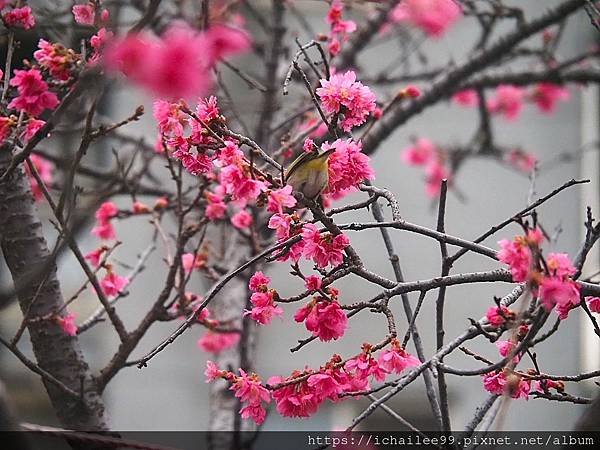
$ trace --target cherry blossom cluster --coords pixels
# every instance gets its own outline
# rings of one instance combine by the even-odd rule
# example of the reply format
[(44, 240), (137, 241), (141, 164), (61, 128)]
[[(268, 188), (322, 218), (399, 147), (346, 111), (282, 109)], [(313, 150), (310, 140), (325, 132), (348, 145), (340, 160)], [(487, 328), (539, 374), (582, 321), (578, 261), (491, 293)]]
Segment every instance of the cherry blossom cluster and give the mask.
[(526, 235), (518, 236), (513, 241), (505, 240), (499, 241), (500, 249), (498, 259), (509, 266), (514, 282), (526, 282), (530, 285), (532, 292), (547, 310), (555, 309), (560, 319), (566, 319), (570, 310), (578, 306), (580, 302), (580, 288), (578, 283), (571, 278), (577, 271), (566, 253), (550, 253), (544, 257), (541, 246), (544, 240), (544, 234), (537, 228), (526, 230)]
[[(535, 105), (541, 113), (548, 114), (554, 113), (557, 109), (559, 102), (563, 102), (569, 100), (570, 96), (569, 90), (565, 87), (553, 83), (543, 82), (536, 85), (529, 90), (518, 86), (501, 84), (497, 87), (494, 96), (487, 101), (486, 106), (487, 110), (492, 114), (501, 116), (508, 121), (513, 121), (518, 119), (526, 103), (531, 103)], [(456, 104), (468, 107), (473, 107), (479, 105), (479, 97), (475, 90), (470, 89), (459, 92), (453, 96), (453, 100)]]
[[(554, 389), (558, 392), (563, 392), (565, 383), (543, 378), (535, 369), (531, 368), (524, 372), (515, 370), (522, 357), (522, 353), (516, 353), (518, 344), (524, 339), (529, 330), (529, 326), (525, 324), (518, 325), (517, 331), (511, 340), (499, 340), (495, 343), (499, 353), (503, 358), (512, 357), (511, 363), (504, 367), (482, 375), (483, 384), (486, 391), (498, 395), (507, 395), (515, 399), (523, 399), (528, 400), (530, 395), (534, 393), (548, 393), (550, 389)], [(517, 318), (517, 314), (506, 307), (500, 306), (489, 308), (486, 314), (489, 323), (496, 327), (510, 327)]]
[(451, 0), (405, 0), (400, 2), (390, 13), (389, 20), (392, 23), (406, 23), (418, 28), (431, 37), (438, 38), (445, 34), (454, 23), (462, 16), (462, 12), (458, 2)]
[(439, 148), (430, 140), (426, 138), (418, 138), (412, 145), (404, 150), (401, 155), (403, 161), (410, 166), (419, 166), (424, 168), (425, 174), (426, 192), (429, 197), (436, 197), (439, 193), (440, 187), (442, 179), (451, 180), (451, 171), (447, 163), (448, 155), (443, 150)]
[(212, 69), (219, 60), (247, 50), (250, 44), (250, 40), (246, 32), (238, 27), (226, 25), (215, 25), (204, 32), (198, 32), (182, 22), (171, 25), (159, 38), (149, 33), (142, 32), (129, 34), (125, 37), (112, 40), (104, 53), (104, 63), (107, 69), (120, 72), (132, 81), (160, 97), (171, 99), (186, 98), (199, 95), (212, 85)]
[(289, 377), (271, 376), (265, 385), (257, 374), (248, 375), (241, 368), (239, 377), (232, 372), (219, 369), (214, 362), (208, 360), (205, 372), (207, 383), (222, 378), (231, 384), (231, 389), (243, 404), (240, 414), (243, 419), (253, 419), (258, 425), (264, 421), (266, 414), (265, 406), (273, 400), (276, 405), (277, 412), (284, 417), (294, 417), (305, 418), (315, 414), (325, 401), (337, 402), (354, 397), (362, 392), (370, 390), (370, 380), (382, 382), (391, 374), (401, 374), (407, 369), (421, 365), (421, 361), (407, 352), (396, 338), (389, 340), (389, 348), (376, 355), (377, 347), (367, 343), (363, 344), (361, 353), (345, 361), (335, 353), (328, 362), (317, 370), (309, 369), (302, 371), (293, 371)]
[(323, 79), (319, 82), (321, 86), (315, 91), (322, 102), (323, 108), (327, 114), (338, 116), (343, 116), (340, 125), (344, 131), (349, 131), (353, 128), (366, 122), (368, 116), (376, 110), (376, 98), (373, 92), (357, 80), (355, 71), (348, 71), (342, 74), (333, 74), (329, 80)]
[(343, 20), (344, 5), (341, 0), (334, 0), (331, 5), (326, 17), (326, 21), (330, 26), (330, 34), (325, 37), (328, 42), (328, 49), (331, 56), (334, 57), (338, 55), (342, 48), (342, 44), (348, 40), (350, 34), (356, 30), (357, 26), (355, 22), (351, 20)]

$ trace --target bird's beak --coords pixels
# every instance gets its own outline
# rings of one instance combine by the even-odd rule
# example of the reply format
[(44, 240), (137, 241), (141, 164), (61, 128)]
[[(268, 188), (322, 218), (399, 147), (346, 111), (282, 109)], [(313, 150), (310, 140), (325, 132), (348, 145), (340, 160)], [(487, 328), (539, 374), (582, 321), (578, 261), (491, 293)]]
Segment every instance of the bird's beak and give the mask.
[(321, 157), (329, 157), (335, 150), (335, 148), (332, 148), (324, 152), (319, 156)]

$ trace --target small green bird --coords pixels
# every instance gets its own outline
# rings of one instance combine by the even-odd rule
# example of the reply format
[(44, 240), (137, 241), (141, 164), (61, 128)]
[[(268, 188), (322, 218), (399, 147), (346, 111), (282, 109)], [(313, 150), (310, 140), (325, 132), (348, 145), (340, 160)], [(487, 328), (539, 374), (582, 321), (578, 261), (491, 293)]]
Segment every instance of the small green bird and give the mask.
[(302, 193), (306, 198), (314, 200), (326, 187), (329, 181), (328, 168), (328, 163), (329, 157), (336, 149), (330, 149), (320, 153), (318, 151), (304, 152), (293, 161), (288, 168), (285, 175), (286, 183), (292, 186), (294, 192)]

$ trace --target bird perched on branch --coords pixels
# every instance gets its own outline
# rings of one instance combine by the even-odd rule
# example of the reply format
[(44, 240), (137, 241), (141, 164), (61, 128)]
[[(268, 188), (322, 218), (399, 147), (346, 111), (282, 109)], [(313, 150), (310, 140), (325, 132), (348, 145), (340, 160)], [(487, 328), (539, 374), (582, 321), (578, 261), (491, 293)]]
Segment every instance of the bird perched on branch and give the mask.
[(286, 183), (292, 186), (294, 192), (301, 193), (305, 198), (313, 200), (317, 198), (326, 187), (329, 181), (328, 168), (328, 162), (331, 154), (336, 149), (330, 149), (323, 152), (316, 151), (304, 152), (292, 162), (286, 171), (285, 177)]

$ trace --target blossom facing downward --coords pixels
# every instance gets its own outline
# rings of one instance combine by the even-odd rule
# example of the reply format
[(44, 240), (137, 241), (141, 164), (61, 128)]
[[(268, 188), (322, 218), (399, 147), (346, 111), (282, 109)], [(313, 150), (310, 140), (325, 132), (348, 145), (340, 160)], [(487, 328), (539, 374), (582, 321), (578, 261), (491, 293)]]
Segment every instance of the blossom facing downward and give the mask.
[(233, 226), (239, 229), (246, 229), (251, 226), (253, 222), (253, 218), (251, 214), (245, 209), (239, 211), (231, 217), (231, 222)]
[(226, 26), (216, 25), (201, 33), (182, 23), (176, 23), (168, 28), (160, 38), (143, 32), (128, 35), (124, 38), (114, 41), (104, 51), (104, 64), (110, 70), (123, 73), (126, 77), (160, 97), (171, 98), (186, 98), (200, 94), (208, 88), (212, 82), (211, 68), (222, 58), (245, 50), (249, 47), (250, 41), (244, 32)]
[(93, 26), (95, 21), (95, 9), (93, 4), (89, 3), (84, 5), (81, 4), (72, 6), (72, 12), (75, 20), (78, 24), (85, 25)]
[(407, 368), (420, 366), (422, 364), (420, 360), (414, 356), (409, 354), (401, 345), (397, 339), (392, 339), (392, 348), (387, 350), (380, 354), (378, 361), (380, 366), (384, 368), (387, 372), (392, 373), (400, 374)]
[(418, 138), (414, 144), (403, 151), (401, 156), (403, 161), (409, 165), (416, 166), (424, 165), (428, 164), (437, 153), (437, 149), (434, 143), (430, 140), (426, 138)]
[(18, 8), (14, 8), (2, 14), (2, 18), (6, 26), (9, 27), (21, 28), (27, 30), (28, 30), (34, 27), (36, 23), (35, 18), (30, 7), (28, 6)]
[(362, 144), (351, 139), (344, 140), (338, 139), (332, 143), (326, 142), (322, 144), (323, 152), (334, 148), (335, 150), (329, 157), (328, 170), (329, 180), (325, 193), (331, 195), (337, 199), (356, 189), (362, 181), (374, 179), (374, 172), (370, 165), (370, 158), (362, 152)]
[(525, 152), (519, 149), (513, 149), (507, 154), (505, 159), (507, 163), (516, 169), (526, 174), (530, 174), (535, 168), (538, 161), (537, 157), (530, 153)]
[(50, 91), (47, 83), (42, 78), (41, 72), (36, 69), (31, 69), (27, 70), (14, 70), (15, 75), (10, 81), (10, 85), (16, 87), (19, 95), (14, 98), (7, 107), (22, 111), (33, 116), (37, 116), (47, 109), (54, 110), (59, 103), (58, 97), (54, 93)]
[(397, 23), (406, 22), (421, 29), (428, 35), (432, 37), (440, 37), (462, 16), (462, 11), (458, 3), (453, 0), (403, 0), (394, 8), (390, 14), (390, 20)]
[(293, 208), (297, 202), (295, 198), (292, 194), (293, 189), (291, 185), (287, 185), (280, 189), (274, 190), (269, 192), (268, 197), (267, 211), (275, 213), (283, 213), (285, 208)]
[(117, 296), (122, 293), (124, 289), (129, 283), (129, 279), (118, 275), (111, 270), (109, 270), (106, 276), (100, 281), (100, 285), (104, 294), (108, 297), (113, 297)]
[(509, 266), (512, 274), (513, 281), (518, 282), (522, 282), (528, 279), (533, 259), (530, 247), (527, 239), (522, 236), (518, 236), (512, 241), (506, 240), (502, 240), (498, 242), (500, 249), (498, 253), (498, 259)]
[(511, 85), (499, 85), (496, 91), (495, 97), (489, 100), (487, 104), (487, 107), (490, 113), (502, 115), (507, 121), (515, 121), (519, 116), (523, 107), (525, 97), (525, 93), (523, 89), (519, 87)]
[(348, 132), (353, 128), (364, 123), (369, 115), (376, 109), (376, 98), (371, 89), (356, 80), (356, 73), (353, 71), (348, 71), (342, 74), (333, 74), (328, 81), (324, 79), (320, 80), (320, 87), (315, 91), (323, 103), (323, 108), (327, 114), (333, 115), (338, 113), (344, 115), (341, 124), (344, 131)]
[(489, 323), (495, 327), (499, 327), (505, 324), (506, 322), (515, 318), (515, 313), (508, 308), (504, 306), (499, 307), (495, 306), (489, 308), (486, 313), (486, 317)]
[(89, 261), (94, 267), (98, 267), (102, 258), (102, 256), (108, 249), (107, 247), (103, 246), (100, 247), (86, 254), (84, 258)]
[(551, 83), (539, 83), (535, 88), (532, 94), (532, 99), (542, 113), (549, 114), (553, 113), (556, 109), (558, 102), (563, 101), (567, 101), (570, 97), (570, 93), (568, 89), (559, 85)]
[(479, 102), (479, 98), (476, 91), (473, 89), (467, 89), (458, 92), (452, 96), (452, 101), (457, 104), (466, 107), (472, 107), (477, 106)]
[(310, 331), (322, 341), (326, 341), (335, 340), (343, 336), (347, 327), (348, 320), (347, 317), (336, 300), (330, 302), (323, 299), (323, 301), (312, 301), (307, 305), (297, 311), (294, 317), (296, 322), (304, 322), (308, 331)]
[[(38, 155), (32, 154), (29, 158), (44, 185), (49, 186), (52, 184), (53, 180), (54, 165), (49, 161)], [(35, 201), (40, 201), (44, 196), (43, 190), (38, 181), (33, 175), (28, 165), (25, 165), (25, 170), (29, 178), (33, 196)]]
[(218, 354), (227, 349), (234, 347), (240, 341), (240, 334), (236, 332), (226, 333), (215, 332), (208, 330), (197, 342), (197, 346), (204, 351), (213, 354)]
[(321, 234), (314, 224), (309, 223), (304, 225), (302, 233), (303, 241), (303, 254), (306, 259), (312, 259), (320, 268), (324, 268), (330, 265), (337, 266), (343, 262), (343, 250), (350, 244), (349, 240), (345, 235), (341, 234), (334, 236), (330, 234)]
[(114, 228), (110, 220), (118, 215), (119, 210), (115, 203), (110, 201), (108, 201), (103, 203), (95, 213), (96, 221), (96, 226), (92, 229), (92, 233), (100, 238), (105, 240), (114, 239), (116, 236)]
[(262, 325), (266, 325), (270, 323), (274, 317), (278, 317), (282, 315), (283, 311), (276, 303), (278, 296), (277, 291), (268, 287), (271, 279), (258, 270), (249, 280), (249, 289), (254, 292), (251, 296), (250, 301), (253, 306), (251, 310), (246, 310), (244, 315), (247, 315), (256, 322)]
[(235, 380), (230, 388), (234, 393), (235, 397), (244, 405), (240, 411), (241, 417), (245, 419), (251, 418), (258, 425), (264, 422), (266, 415), (266, 410), (262, 403), (270, 403), (271, 399), (271, 393), (261, 384), (260, 379), (256, 374), (249, 375), (239, 368), (240, 376), (235, 378)]
[(585, 300), (591, 312), (598, 313), (600, 313), (600, 297), (586, 297)]
[(57, 317), (57, 321), (60, 326), (67, 335), (72, 336), (76, 336), (77, 334), (78, 328), (75, 322), (76, 317), (75, 313), (70, 312), (63, 317)]

